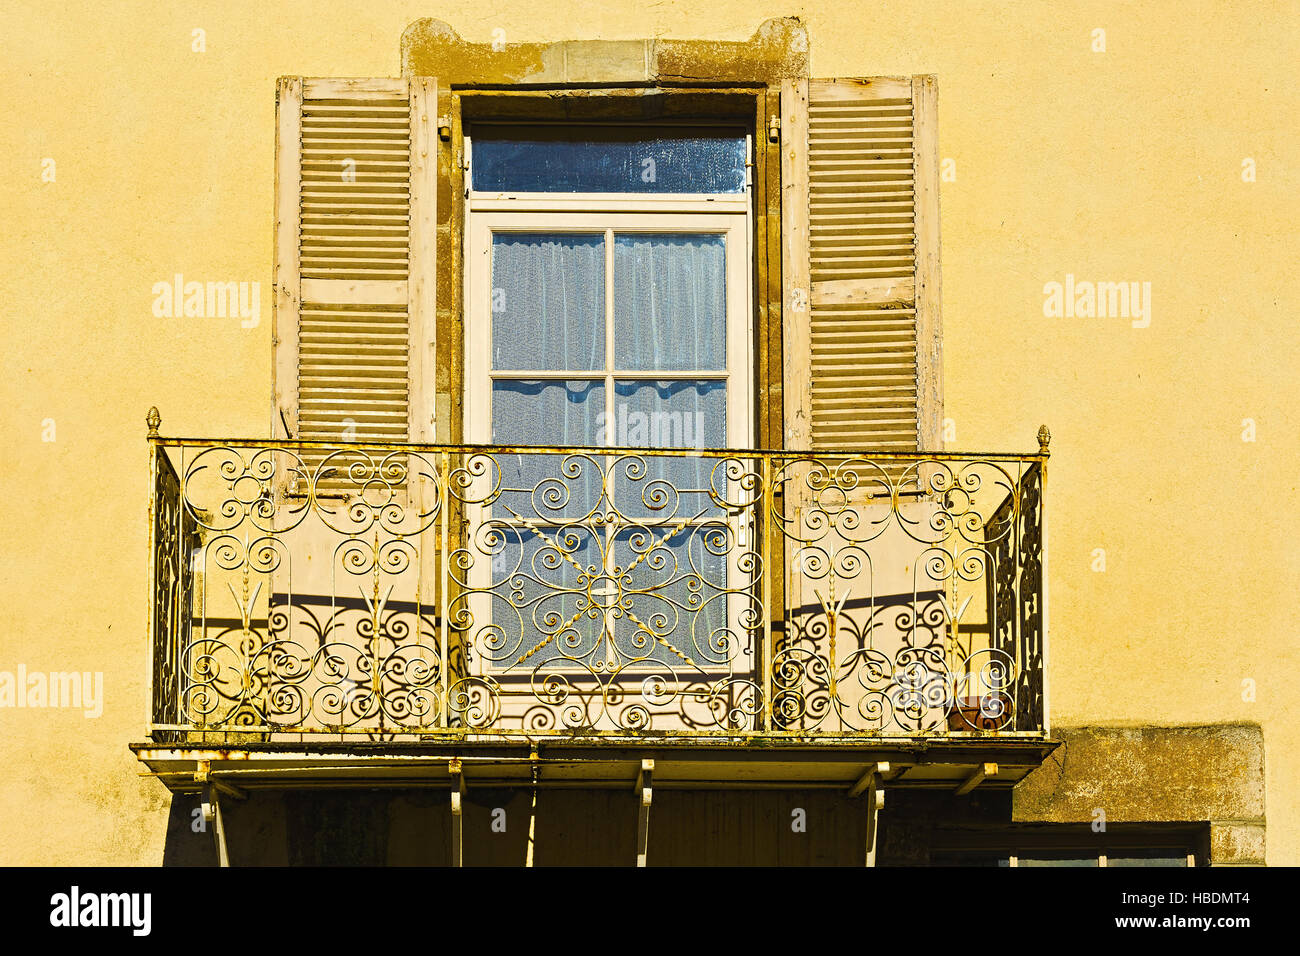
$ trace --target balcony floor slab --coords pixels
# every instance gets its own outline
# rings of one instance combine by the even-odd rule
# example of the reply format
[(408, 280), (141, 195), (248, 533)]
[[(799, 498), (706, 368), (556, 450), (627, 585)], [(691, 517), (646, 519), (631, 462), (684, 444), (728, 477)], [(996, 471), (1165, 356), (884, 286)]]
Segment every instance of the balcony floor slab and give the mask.
[(881, 739), (811, 738), (792, 742), (724, 737), (700, 738), (554, 738), (529, 741), (464, 739), (416, 741), (224, 744), (131, 744), (137, 757), (171, 792), (196, 792), (206, 780), (219, 780), (238, 788), (451, 788), (453, 759), (460, 762), (467, 788), (531, 787), (533, 764), (539, 768), (539, 786), (550, 788), (631, 788), (645, 759), (654, 760), (656, 789), (849, 789), (879, 762), (888, 763), (887, 787), (955, 789), (989, 764), (997, 764), (997, 774), (981, 777), (981, 788), (1009, 788), (1034, 769), (1056, 748), (1058, 742), (1039, 736), (983, 735), (965, 738), (911, 738)]

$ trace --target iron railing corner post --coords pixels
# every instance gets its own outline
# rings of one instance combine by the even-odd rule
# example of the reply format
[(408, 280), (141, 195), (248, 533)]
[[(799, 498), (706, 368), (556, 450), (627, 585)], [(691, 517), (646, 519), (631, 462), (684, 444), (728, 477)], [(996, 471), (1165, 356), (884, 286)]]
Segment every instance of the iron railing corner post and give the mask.
[(1040, 538), (1040, 573), (1039, 592), (1042, 653), (1041, 658), (1043, 698), (1042, 713), (1042, 731), (1045, 736), (1050, 736), (1050, 702), (1049, 607), (1048, 597), (1049, 587), (1049, 565), (1048, 508), (1046, 485), (1048, 467), (1050, 434), (1047, 425), (1042, 425), (1038, 434), (1040, 446), (1039, 476)]
[(159, 450), (157, 439), (160, 420), (156, 408), (151, 408), (146, 419), (149, 429), (147, 438), (149, 487), (147, 512), (148, 580), (145, 679), (146, 732), (150, 740), (154, 738), (156, 718), (154, 710), (157, 652), (158, 645), (157, 624), (157, 522), (158, 458)]
[[(186, 645), (182, 638), (191, 622), (187, 619), (193, 614), (193, 563), (197, 557), (188, 550), (189, 541), (185, 533), (186, 469), (186, 452), (183, 446), (178, 449), (179, 466), (175, 468), (176, 488), (174, 540), (176, 549), (176, 589), (171, 618), (172, 633), (168, 636), (174, 656), (175, 674), (174, 723), (187, 726), (185, 703), (186, 677), (182, 655)], [(164, 447), (159, 454), (167, 455)], [(199, 544), (196, 530), (195, 545)]]

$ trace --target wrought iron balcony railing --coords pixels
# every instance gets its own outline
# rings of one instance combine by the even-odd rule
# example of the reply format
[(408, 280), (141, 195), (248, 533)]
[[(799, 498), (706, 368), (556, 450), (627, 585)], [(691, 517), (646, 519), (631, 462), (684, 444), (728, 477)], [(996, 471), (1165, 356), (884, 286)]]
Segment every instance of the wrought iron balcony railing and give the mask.
[(1046, 734), (1043, 481), (1048, 447), (1043, 431), (1037, 455), (803, 453), (747, 450), (644, 450), (166, 439), (151, 435), (151, 738), (158, 742), (249, 742), (277, 740), (568, 735), (717, 735), (793, 739)]

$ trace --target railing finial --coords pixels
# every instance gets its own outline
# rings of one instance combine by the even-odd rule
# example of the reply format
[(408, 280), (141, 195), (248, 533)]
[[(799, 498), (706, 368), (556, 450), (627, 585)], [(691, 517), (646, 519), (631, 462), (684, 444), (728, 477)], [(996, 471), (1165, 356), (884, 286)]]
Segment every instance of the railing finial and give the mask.
[(1040, 454), (1045, 455), (1049, 455), (1049, 446), (1051, 435), (1047, 426), (1044, 424), (1040, 426), (1037, 435), (1039, 446)]
[(161, 421), (160, 412), (156, 406), (151, 406), (146, 417), (146, 423), (149, 429), (148, 433), (148, 437), (160, 437), (159, 428)]

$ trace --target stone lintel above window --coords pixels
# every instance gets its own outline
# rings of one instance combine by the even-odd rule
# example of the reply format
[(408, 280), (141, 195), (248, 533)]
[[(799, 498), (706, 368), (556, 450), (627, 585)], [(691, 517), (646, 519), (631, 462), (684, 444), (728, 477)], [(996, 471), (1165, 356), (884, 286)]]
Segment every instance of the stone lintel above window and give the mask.
[(807, 29), (799, 18), (773, 18), (762, 22), (752, 36), (744, 40), (646, 38), (641, 40), (573, 40), (549, 42), (519, 42), (504, 29), (487, 42), (471, 42), (461, 38), (451, 26), (438, 19), (424, 18), (409, 24), (401, 38), (401, 68), (403, 75), (437, 76), (443, 84), (508, 85), (537, 85), (699, 82), (718, 83), (771, 83), (808, 76), (809, 54)]

